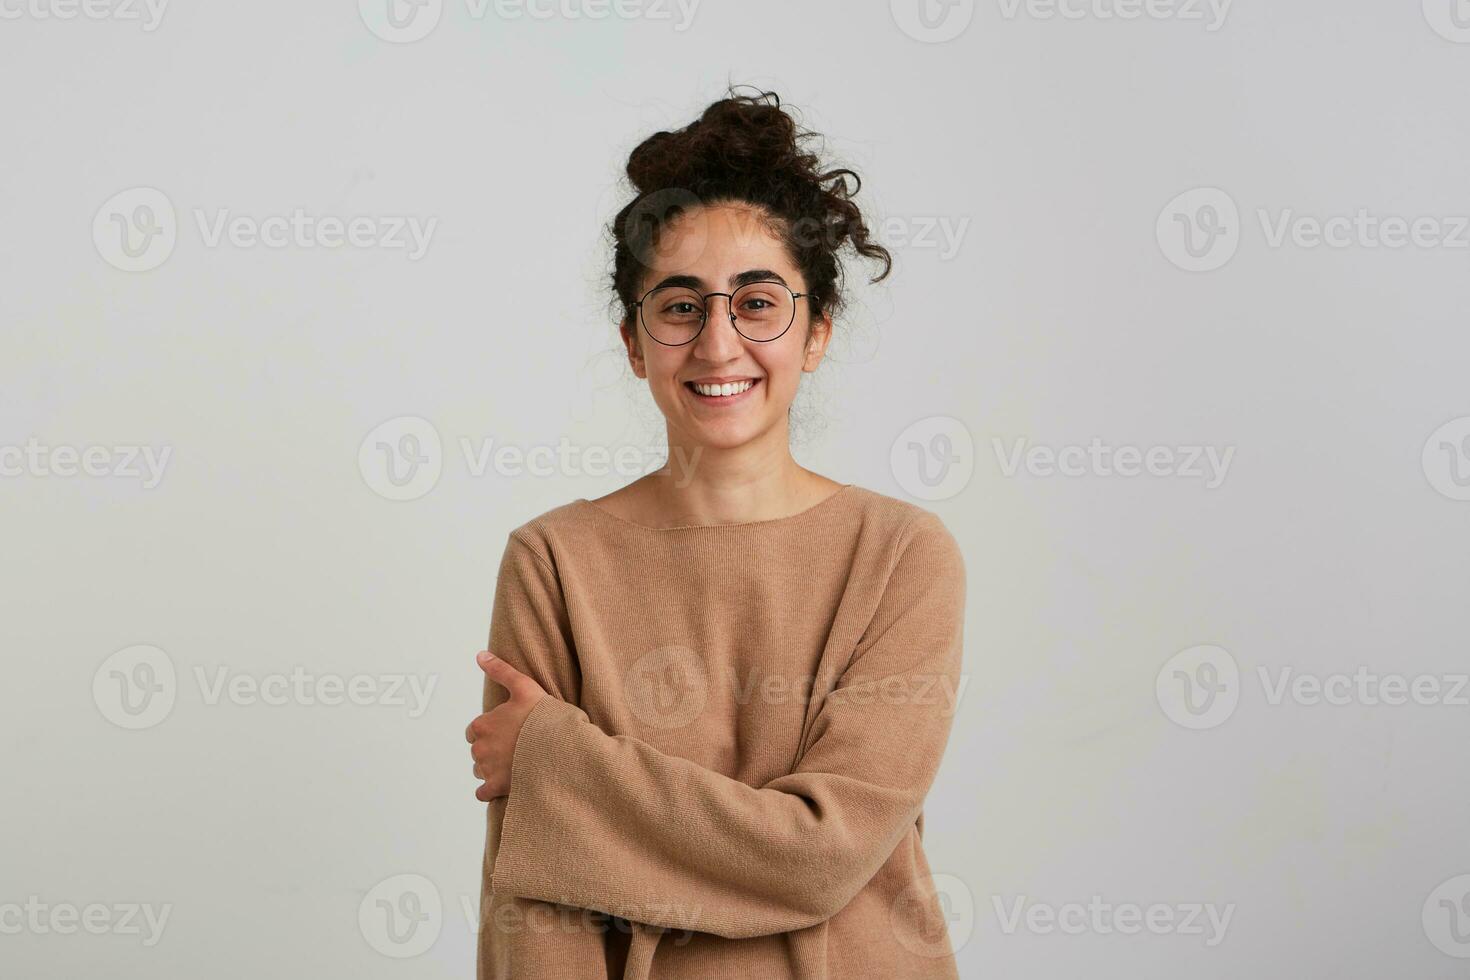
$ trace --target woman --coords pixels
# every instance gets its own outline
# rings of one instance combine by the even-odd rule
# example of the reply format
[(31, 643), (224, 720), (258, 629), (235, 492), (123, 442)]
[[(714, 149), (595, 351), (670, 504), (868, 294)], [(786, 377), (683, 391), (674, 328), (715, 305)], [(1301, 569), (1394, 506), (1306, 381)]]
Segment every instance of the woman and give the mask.
[(719, 100), (683, 131), (656, 133), (633, 151), (626, 170), (638, 195), (615, 219), (614, 285), (624, 310), (621, 331), (633, 372), (646, 381), (667, 422), (670, 465), (613, 493), (556, 507), (511, 532), (499, 569), (485, 669), (485, 712), (467, 728), (480, 800), (490, 803), (481, 899), (478, 980), (726, 980), (911, 980), (958, 977), (922, 845), (922, 804), (941, 760), (960, 668), (965, 569), (956, 542), (936, 515), (918, 506), (807, 471), (789, 453), (788, 413), (802, 374), (816, 370), (824, 354), (840, 299), (840, 246), (891, 265), (889, 253), (871, 240), (842, 169), (825, 173), (773, 93)]

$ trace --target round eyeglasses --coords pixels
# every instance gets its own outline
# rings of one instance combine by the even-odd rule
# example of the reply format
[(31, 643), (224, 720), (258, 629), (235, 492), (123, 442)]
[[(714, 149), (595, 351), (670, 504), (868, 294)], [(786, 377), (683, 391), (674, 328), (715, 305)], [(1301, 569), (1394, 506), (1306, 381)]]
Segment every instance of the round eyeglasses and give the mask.
[(667, 346), (680, 346), (690, 343), (700, 334), (707, 320), (710, 298), (717, 296), (727, 297), (729, 303), (729, 318), (736, 331), (747, 340), (763, 343), (773, 341), (784, 335), (794, 321), (796, 300), (813, 294), (794, 292), (781, 282), (758, 281), (743, 285), (731, 293), (716, 292), (704, 294), (686, 286), (664, 286), (653, 288), (636, 304), (643, 328), (653, 340)]

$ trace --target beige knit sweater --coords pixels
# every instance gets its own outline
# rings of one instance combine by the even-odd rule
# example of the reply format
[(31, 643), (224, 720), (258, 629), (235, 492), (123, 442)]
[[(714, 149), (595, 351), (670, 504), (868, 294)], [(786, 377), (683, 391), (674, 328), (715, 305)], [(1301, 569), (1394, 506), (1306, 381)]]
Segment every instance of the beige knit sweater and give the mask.
[[(489, 803), (480, 916), (477, 980), (956, 980), (957, 970), (921, 841), (923, 802), (941, 760), (960, 687), (965, 586), (963, 558), (952, 535), (933, 512), (852, 484), (803, 512), (774, 520), (654, 529), (629, 522), (584, 499), (558, 507), (512, 531), (499, 567), (488, 649), (537, 680), (548, 693), (529, 713), (515, 746), (509, 795)], [(506, 689), (486, 680), (485, 711), (506, 700)]]

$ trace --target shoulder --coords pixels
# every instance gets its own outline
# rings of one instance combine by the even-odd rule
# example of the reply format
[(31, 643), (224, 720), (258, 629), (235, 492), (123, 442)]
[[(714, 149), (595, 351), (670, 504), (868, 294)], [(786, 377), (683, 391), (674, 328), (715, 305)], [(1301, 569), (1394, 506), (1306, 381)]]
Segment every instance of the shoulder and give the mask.
[(938, 513), (910, 501), (863, 490), (862, 529), (855, 555), (855, 580), (873, 604), (873, 620), (867, 631), (878, 637), (896, 623), (907, 623), (915, 631), (959, 629), (964, 619), (967, 596), (966, 568), (959, 543)]
[(940, 516), (927, 508), (907, 500), (891, 496), (854, 485), (852, 489), (856, 494), (856, 501), (861, 508), (864, 527), (890, 543), (894, 561), (913, 550), (915, 557), (946, 553), (949, 559), (961, 560), (958, 542)]
[(522, 548), (549, 566), (554, 566), (556, 554), (566, 547), (575, 547), (578, 541), (584, 538), (592, 526), (585, 508), (590, 505), (579, 499), (556, 506), (520, 523), (509, 532), (505, 547), (508, 552)]

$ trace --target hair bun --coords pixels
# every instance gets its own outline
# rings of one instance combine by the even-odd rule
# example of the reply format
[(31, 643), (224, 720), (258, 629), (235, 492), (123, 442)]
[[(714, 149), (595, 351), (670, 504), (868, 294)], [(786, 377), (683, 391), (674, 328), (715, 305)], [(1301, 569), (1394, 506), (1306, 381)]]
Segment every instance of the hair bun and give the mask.
[(635, 149), (628, 160), (627, 174), (635, 189), (641, 193), (676, 186), (691, 188), (714, 177), (725, 179), (735, 175), (755, 175), (783, 171), (786, 178), (819, 182), (817, 155), (803, 152), (799, 144), (817, 135), (799, 131), (792, 116), (782, 109), (777, 93), (763, 93), (760, 97), (721, 100), (709, 106), (698, 120), (675, 132), (662, 131), (652, 135)]

